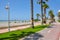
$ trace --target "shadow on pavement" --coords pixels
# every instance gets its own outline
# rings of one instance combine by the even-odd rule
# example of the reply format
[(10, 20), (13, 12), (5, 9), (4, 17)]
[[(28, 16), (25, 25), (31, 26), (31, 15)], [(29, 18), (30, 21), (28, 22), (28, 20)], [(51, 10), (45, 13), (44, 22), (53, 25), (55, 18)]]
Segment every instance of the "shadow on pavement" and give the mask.
[(46, 27), (49, 28), (54, 28), (52, 26), (48, 26), (50, 27)]
[(31, 35), (23, 39), (24, 40), (38, 40), (40, 38), (45, 37), (43, 35), (36, 33), (33, 35)]

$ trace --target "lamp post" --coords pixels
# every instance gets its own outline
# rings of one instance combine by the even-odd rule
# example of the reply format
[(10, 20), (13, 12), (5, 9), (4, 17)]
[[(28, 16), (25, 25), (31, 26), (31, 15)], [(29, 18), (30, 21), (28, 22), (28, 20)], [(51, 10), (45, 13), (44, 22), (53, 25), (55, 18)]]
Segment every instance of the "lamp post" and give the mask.
[(9, 2), (7, 6), (6, 4), (5, 10), (6, 8), (8, 15), (8, 30), (10, 33), (10, 13)]

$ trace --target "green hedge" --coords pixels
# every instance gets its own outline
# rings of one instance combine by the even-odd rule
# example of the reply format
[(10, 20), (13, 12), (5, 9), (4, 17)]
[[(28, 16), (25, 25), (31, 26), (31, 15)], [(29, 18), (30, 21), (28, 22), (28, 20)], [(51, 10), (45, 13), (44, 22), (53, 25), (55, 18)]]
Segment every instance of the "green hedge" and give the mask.
[(40, 21), (41, 20), (35, 19), (33, 20), (36, 22)]

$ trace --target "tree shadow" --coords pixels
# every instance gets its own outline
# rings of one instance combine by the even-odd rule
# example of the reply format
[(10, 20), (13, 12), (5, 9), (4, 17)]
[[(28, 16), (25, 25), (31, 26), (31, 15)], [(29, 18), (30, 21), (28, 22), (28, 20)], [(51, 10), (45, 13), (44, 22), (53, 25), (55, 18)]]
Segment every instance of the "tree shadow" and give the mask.
[(17, 34), (12, 34), (9, 36), (13, 37), (8, 39), (12, 40), (18, 40), (19, 39)]
[(36, 33), (34, 34), (29, 36), (23, 39), (24, 40), (38, 40), (40, 38), (45, 37), (43, 35)]
[(36, 33), (31, 31), (27, 32), (23, 32), (25, 31), (21, 32), (22, 33), (18, 34), (13, 33), (8, 36), (10, 37), (0, 38), (0, 40), (19, 40), (19, 39), (29, 35), (34, 33)]
[(54, 28), (52, 26), (48, 26), (50, 27), (46, 27), (49, 28)]
[(17, 34), (11, 34), (9, 37), (1, 38), (0, 39), (1, 40), (18, 40), (18, 38)]

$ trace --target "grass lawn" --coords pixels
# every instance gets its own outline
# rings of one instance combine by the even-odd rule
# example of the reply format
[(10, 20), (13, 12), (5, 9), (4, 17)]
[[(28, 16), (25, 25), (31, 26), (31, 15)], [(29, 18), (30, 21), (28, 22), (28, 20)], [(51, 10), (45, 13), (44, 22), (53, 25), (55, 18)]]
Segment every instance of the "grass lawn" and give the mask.
[(29, 35), (41, 30), (49, 26), (50, 25), (38, 25), (37, 27), (36, 25), (34, 29), (30, 27), (31, 28), (22, 29), (24, 30), (19, 30), (8, 32), (1, 34), (0, 35), (0, 40), (17, 40), (21, 38)]

